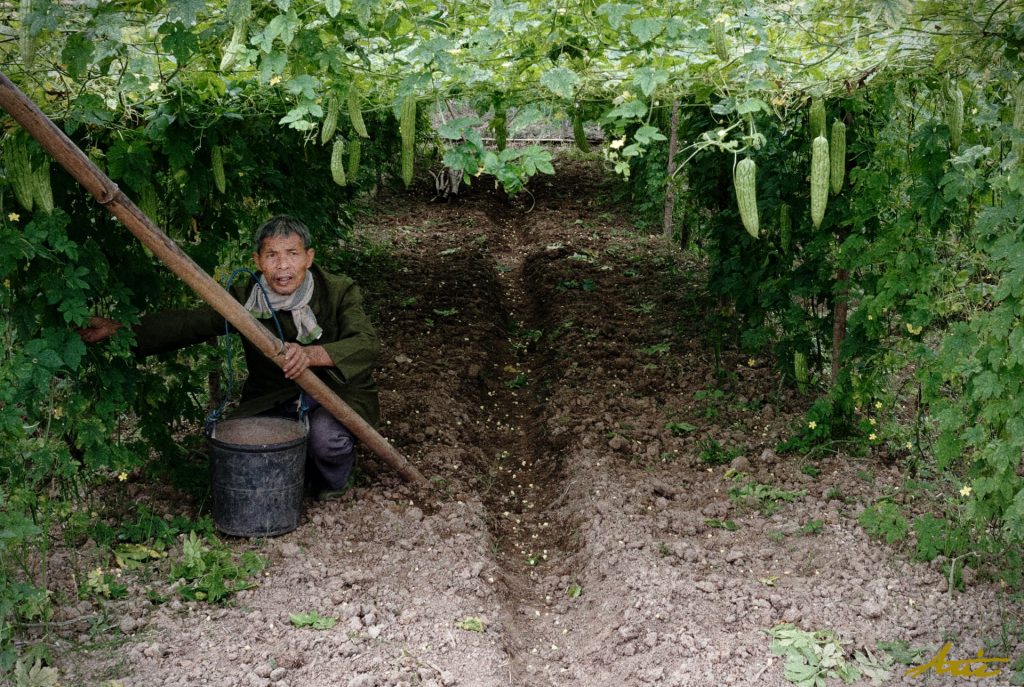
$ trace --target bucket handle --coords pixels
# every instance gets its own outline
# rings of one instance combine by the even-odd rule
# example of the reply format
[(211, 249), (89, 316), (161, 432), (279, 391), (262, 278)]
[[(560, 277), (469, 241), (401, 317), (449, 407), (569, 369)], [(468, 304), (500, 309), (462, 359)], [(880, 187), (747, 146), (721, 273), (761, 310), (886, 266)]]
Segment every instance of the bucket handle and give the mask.
[[(234, 382), (233, 356), (230, 333), (231, 329), (229, 321), (225, 318), (225, 334), (223, 338), (225, 347), (225, 355), (227, 374), (227, 382), (225, 394), (218, 407), (211, 411), (206, 418), (204, 424), (205, 434), (210, 438), (214, 438), (216, 424), (221, 418), (233, 392)], [(253, 272), (246, 268), (238, 268), (232, 272), (225, 285), (225, 290), (229, 290), (239, 274), (244, 273), (248, 274), (250, 278), (260, 289), (268, 303), (270, 299), (263, 285)], [(283, 349), (285, 341), (282, 328), (275, 311), (271, 308), (271, 314), (276, 327), (279, 338)], [(303, 408), (303, 412), (308, 408)]]

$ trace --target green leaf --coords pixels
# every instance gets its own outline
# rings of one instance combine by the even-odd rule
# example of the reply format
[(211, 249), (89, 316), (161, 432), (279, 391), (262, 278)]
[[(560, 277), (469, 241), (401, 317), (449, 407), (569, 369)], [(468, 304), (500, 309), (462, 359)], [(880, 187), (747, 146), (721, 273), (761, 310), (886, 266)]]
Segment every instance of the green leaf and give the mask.
[(906, 640), (884, 641), (876, 641), (876, 647), (880, 650), (886, 652), (895, 661), (908, 666), (919, 664), (923, 656), (929, 652), (926, 648), (911, 649), (909, 644)]
[(668, 139), (655, 127), (646, 125), (641, 127), (635, 132), (634, 137), (637, 142), (643, 145), (647, 145), (654, 141), (663, 141)]
[(84, 33), (73, 33), (68, 37), (61, 54), (62, 60), (66, 66), (71, 77), (78, 80), (85, 74), (92, 59), (95, 47), (93, 42)]
[(620, 119), (639, 119), (644, 117), (647, 112), (647, 106), (643, 101), (634, 99), (625, 102), (614, 108), (605, 115), (605, 118), (609, 120)]
[(574, 89), (580, 83), (580, 78), (576, 73), (569, 69), (564, 67), (556, 67), (542, 74), (540, 83), (557, 96), (569, 99), (573, 97)]
[(669, 76), (666, 71), (649, 67), (643, 67), (635, 71), (634, 78), (634, 82), (645, 96), (651, 96), (660, 85), (667, 83)]
[(280, 39), (285, 46), (289, 46), (292, 42), (297, 31), (301, 24), (297, 16), (293, 11), (287, 12), (289, 13), (276, 16), (269, 23), (267, 29), (268, 34)]
[(203, 10), (206, 3), (202, 0), (171, 0), (168, 12), (168, 21), (173, 22), (180, 22), (186, 26), (190, 26), (196, 24), (199, 12)]
[(633, 20), (630, 24), (630, 32), (639, 40), (644, 44), (654, 39), (662, 30), (664, 26), (662, 20), (650, 18), (641, 18)]
[(302, 74), (289, 80), (285, 84), (285, 88), (288, 93), (305, 98), (311, 101), (315, 99), (320, 82), (317, 78), (307, 74)]
[(316, 611), (312, 611), (307, 613), (289, 614), (289, 621), (296, 627), (309, 627), (319, 630), (327, 630), (332, 628), (336, 625), (337, 619), (333, 617), (326, 616), (322, 616)]
[(167, 22), (160, 26), (160, 33), (164, 34), (160, 44), (164, 50), (171, 52), (179, 63), (185, 63), (190, 56), (200, 51), (200, 45), (198, 37), (189, 30), (180, 22)]
[(352, 10), (360, 26), (367, 27), (370, 23), (374, 11), (377, 7), (379, 0), (356, 0), (353, 4)]
[(334, 18), (338, 15), (341, 9), (341, 5), (340, 0), (325, 0), (325, 7), (326, 11), (330, 17)]
[(757, 112), (759, 111), (770, 114), (771, 110), (765, 102), (757, 98), (749, 98), (736, 105), (736, 110), (737, 114), (742, 115)]
[(471, 116), (456, 118), (445, 122), (438, 130), (438, 135), (444, 138), (451, 139), (461, 139), (469, 133), (473, 131), (473, 127), (479, 126), (482, 122), (479, 117)]
[(482, 633), (486, 631), (486, 626), (483, 620), (477, 617), (468, 617), (456, 622), (456, 628), (468, 631)]
[(68, 116), (67, 129), (73, 132), (78, 123), (99, 126), (106, 126), (114, 120), (114, 113), (108, 109), (105, 102), (101, 96), (95, 93), (84, 93), (73, 101)]
[(597, 8), (597, 15), (605, 17), (612, 29), (617, 30), (621, 27), (625, 19), (633, 8), (629, 5), (617, 3), (606, 3)]
[(260, 61), (260, 77), (263, 82), (268, 82), (273, 76), (283, 74), (287, 64), (287, 56), (281, 52), (275, 51), (264, 55)]

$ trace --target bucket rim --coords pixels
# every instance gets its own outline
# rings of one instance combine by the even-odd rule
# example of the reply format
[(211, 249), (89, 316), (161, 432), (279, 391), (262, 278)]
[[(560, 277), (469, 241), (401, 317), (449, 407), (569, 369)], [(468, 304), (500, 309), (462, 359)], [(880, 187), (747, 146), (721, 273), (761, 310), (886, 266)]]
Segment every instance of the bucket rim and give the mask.
[[(212, 425), (206, 437), (209, 442), (219, 447), (249, 451), (256, 449), (263, 451), (272, 450), (284, 450), (293, 448), (305, 443), (308, 437), (308, 426), (300, 421), (282, 417), (270, 417), (248, 416), (220, 420)], [(228, 423), (245, 421), (255, 419), (266, 421), (281, 422), (299, 426), (301, 430), (301, 435), (295, 438), (284, 442), (268, 443), (242, 444), (225, 441), (214, 436), (218, 425)]]

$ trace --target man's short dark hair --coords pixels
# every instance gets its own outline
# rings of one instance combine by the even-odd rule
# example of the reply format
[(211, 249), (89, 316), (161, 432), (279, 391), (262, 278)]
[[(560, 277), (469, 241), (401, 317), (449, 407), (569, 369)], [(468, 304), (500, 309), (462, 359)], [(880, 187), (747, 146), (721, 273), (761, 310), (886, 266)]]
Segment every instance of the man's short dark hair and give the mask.
[(297, 235), (302, 239), (304, 249), (310, 248), (311, 242), (311, 236), (309, 230), (304, 223), (293, 217), (286, 215), (280, 215), (269, 218), (255, 231), (254, 242), (257, 254), (261, 251), (263, 242), (266, 238)]

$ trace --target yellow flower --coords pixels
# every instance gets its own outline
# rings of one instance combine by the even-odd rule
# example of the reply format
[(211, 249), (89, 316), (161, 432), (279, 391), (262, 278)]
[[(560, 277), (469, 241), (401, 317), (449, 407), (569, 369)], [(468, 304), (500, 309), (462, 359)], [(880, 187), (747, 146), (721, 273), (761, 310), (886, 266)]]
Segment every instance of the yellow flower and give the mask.
[(148, 84), (148, 89), (150, 92), (154, 92), (160, 89), (160, 82), (152, 82)]
[(4, 279), (3, 284), (5, 288), (10, 289), (11, 285), (11, 283), (9, 279)]
[(878, 438), (877, 437), (875, 433), (871, 433), (868, 437), (869, 441), (874, 441)]
[(972, 487), (968, 485), (966, 485), (960, 489), (960, 494), (965, 497), (968, 496), (972, 493)]
[(881, 401), (876, 401), (874, 405), (876, 409), (881, 409), (883, 405)]
[(867, 320), (870, 321), (874, 320), (873, 319), (873, 315), (869, 314), (867, 316)]
[(125, 472), (123, 471), (118, 474), (118, 480), (122, 482), (127, 480), (129, 475)]
[(817, 425), (816, 421), (811, 420), (813, 421), (808, 422), (808, 428), (812, 430), (816, 430)]
[(278, 76), (274, 76), (269, 80), (269, 84), (270, 86), (274, 86), (281, 82), (281, 78)]
[(14, 222), (18, 221), (20, 219), (20, 215), (19, 214), (15, 212), (10, 212), (7, 217), (9, 221)]
[(614, 140), (609, 144), (610, 147), (617, 150), (621, 148), (625, 145), (626, 139), (624, 136), (623, 138)]
[(869, 418), (869, 423), (871, 426), (875, 426), (876, 424), (876, 420), (873, 418)]
[(751, 358), (748, 359), (747, 363), (749, 367), (754, 367), (757, 363), (756, 359), (755, 359), (751, 357)]
[(909, 440), (906, 444), (906, 448), (910, 451), (913, 447), (913, 443), (910, 441)]

